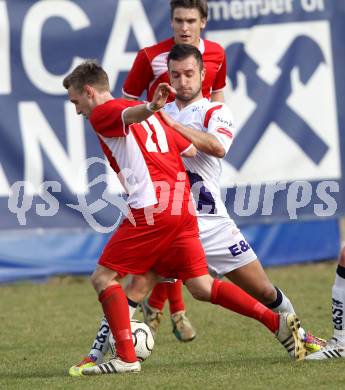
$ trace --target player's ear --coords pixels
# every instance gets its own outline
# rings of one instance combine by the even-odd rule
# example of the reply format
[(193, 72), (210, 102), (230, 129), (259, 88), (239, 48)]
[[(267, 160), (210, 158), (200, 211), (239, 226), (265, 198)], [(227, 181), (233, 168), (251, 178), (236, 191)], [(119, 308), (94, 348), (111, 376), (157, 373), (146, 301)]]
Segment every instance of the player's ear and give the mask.
[(204, 67), (201, 72), (201, 80), (204, 81), (206, 74), (206, 68)]
[(205, 30), (203, 29), (205, 28), (207, 23), (207, 19), (204, 17), (201, 18), (201, 22), (200, 26), (201, 30)]
[(94, 94), (94, 89), (89, 85), (85, 85), (84, 88), (84, 90), (88, 98), (93, 98)]

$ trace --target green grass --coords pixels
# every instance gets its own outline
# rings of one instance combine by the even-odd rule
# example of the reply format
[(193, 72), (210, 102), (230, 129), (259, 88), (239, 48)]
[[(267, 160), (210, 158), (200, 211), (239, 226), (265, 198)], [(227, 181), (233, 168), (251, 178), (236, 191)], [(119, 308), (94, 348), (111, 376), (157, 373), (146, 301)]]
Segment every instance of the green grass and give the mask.
[[(97, 377), (71, 378), (67, 373), (69, 367), (77, 362), (88, 351), (100, 318), (101, 311), (95, 295), (87, 279), (81, 278), (56, 278), (45, 284), (20, 283), (0, 287), (0, 389), (199, 389), (321, 389), (340, 389), (344, 380), (343, 360), (322, 362), (304, 362), (298, 363), (290, 361), (285, 351), (269, 332), (257, 322), (208, 304), (195, 301), (186, 292), (185, 296), (189, 315), (198, 332), (197, 337), (193, 342), (185, 344), (178, 342), (171, 332), (169, 316), (166, 308), (163, 323), (158, 334), (153, 354), (143, 365), (141, 374), (126, 374)], [(331, 335), (330, 304), (331, 288), (334, 278), (335, 262), (309, 265), (267, 269), (272, 281), (281, 287), (292, 300), (305, 328), (310, 328), (316, 334), (327, 338)]]

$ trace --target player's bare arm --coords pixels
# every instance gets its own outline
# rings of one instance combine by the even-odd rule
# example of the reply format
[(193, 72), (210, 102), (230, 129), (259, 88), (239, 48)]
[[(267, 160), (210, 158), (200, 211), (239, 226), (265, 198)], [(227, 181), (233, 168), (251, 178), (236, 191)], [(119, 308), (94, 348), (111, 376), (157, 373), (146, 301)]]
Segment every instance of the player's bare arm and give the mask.
[(170, 93), (175, 93), (175, 89), (167, 83), (160, 83), (156, 89), (153, 97), (151, 102), (149, 103), (128, 108), (124, 111), (123, 118), (125, 124), (139, 123), (144, 120), (151, 116), (154, 112), (158, 111), (163, 108), (167, 100)]
[(172, 127), (187, 139), (192, 142), (196, 149), (202, 151), (207, 154), (220, 158), (224, 157), (226, 153), (224, 148), (215, 136), (211, 134), (202, 132), (185, 126), (171, 118), (167, 113), (161, 112), (161, 116), (168, 125)]

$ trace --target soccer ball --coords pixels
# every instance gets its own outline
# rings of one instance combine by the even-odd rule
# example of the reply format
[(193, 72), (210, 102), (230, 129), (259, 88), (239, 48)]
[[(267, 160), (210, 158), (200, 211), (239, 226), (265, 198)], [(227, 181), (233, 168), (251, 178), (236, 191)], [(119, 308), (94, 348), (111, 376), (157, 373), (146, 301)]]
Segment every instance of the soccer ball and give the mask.
[[(134, 347), (138, 360), (142, 362), (148, 358), (151, 354), (154, 346), (154, 339), (151, 331), (149, 327), (144, 323), (137, 320), (131, 320), (131, 327)], [(110, 333), (109, 341), (109, 345), (112, 353), (115, 355), (116, 353), (115, 341), (112, 334)]]

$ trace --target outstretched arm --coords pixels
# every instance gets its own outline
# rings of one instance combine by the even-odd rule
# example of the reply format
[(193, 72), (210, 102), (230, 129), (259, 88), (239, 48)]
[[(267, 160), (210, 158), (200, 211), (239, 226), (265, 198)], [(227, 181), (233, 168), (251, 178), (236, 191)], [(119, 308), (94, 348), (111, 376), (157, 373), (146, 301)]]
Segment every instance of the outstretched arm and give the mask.
[(144, 120), (151, 116), (154, 112), (159, 111), (165, 104), (170, 93), (176, 94), (175, 89), (171, 87), (168, 83), (160, 83), (156, 89), (152, 100), (150, 103), (139, 105), (132, 107), (127, 108), (124, 112), (123, 116), (123, 120), (126, 125), (134, 123), (139, 123)]

